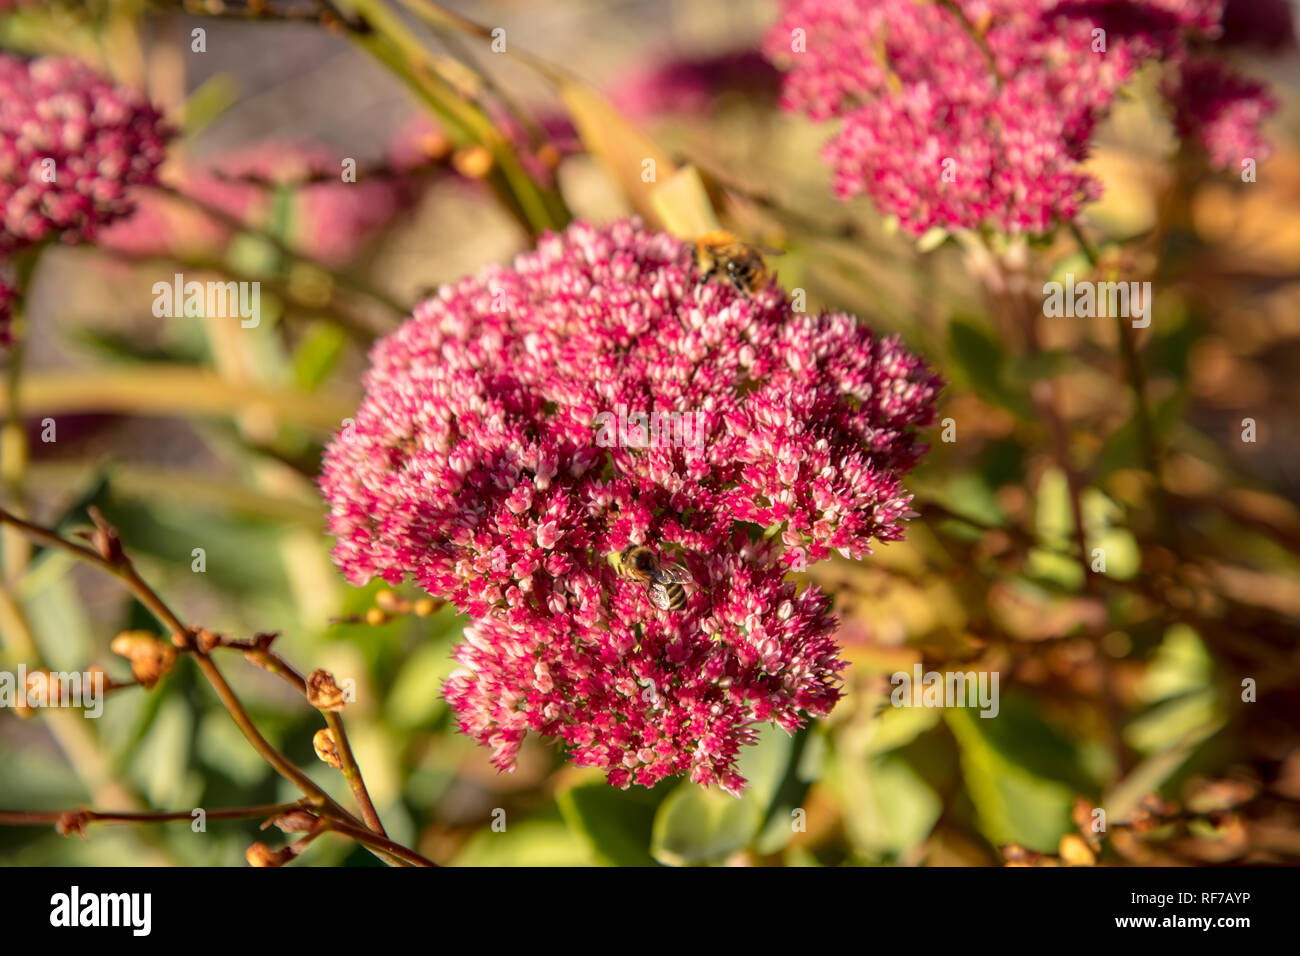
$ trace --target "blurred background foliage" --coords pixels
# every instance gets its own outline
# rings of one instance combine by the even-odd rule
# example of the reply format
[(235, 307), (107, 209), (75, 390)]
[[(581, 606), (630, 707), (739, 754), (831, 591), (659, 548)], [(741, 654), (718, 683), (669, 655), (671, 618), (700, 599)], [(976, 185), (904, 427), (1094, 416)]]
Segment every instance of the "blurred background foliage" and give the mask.
[[(409, 24), (450, 85), (434, 96), (363, 44), (311, 22), (247, 22), (233, 0), (221, 16), (182, 13), (180, 3), (102, 2), (25, 9), (0, 17), (0, 44), (15, 51), (71, 53), (147, 90), (181, 129), (166, 176), (178, 195), (155, 197), (144, 228), (102, 246), (46, 252), (28, 300), (22, 398), (30, 456), (23, 481), (33, 515), (66, 529), (83, 525), (86, 505), (101, 507), (154, 587), (194, 622), (233, 636), (278, 630), (277, 650), (302, 670), (322, 667), (358, 685), (346, 715), (354, 749), (390, 835), (439, 862), (460, 865), (927, 864), (1089, 861), (1076, 845), (1080, 808), (1105, 807), (1112, 825), (1102, 859), (1139, 864), (1300, 861), (1300, 511), (1300, 162), (1296, 48), (1250, 56), (1249, 71), (1270, 81), (1283, 107), (1268, 129), (1277, 150), (1252, 184), (1210, 176), (1176, 146), (1141, 79), (1108, 124), (1091, 165), (1107, 186), (1087, 221), (1102, 262), (1153, 280), (1155, 319), (1136, 338), (1162, 480), (1154, 483), (1114, 323), (1074, 318), (1042, 323), (1039, 342), (1011, 321), (1047, 277), (1089, 270), (1070, 234), (1008, 250), (996, 265), (954, 236), (907, 240), (863, 202), (836, 203), (817, 153), (827, 131), (776, 109), (777, 74), (752, 52), (775, 11), (762, 2), (493, 2), (462, 6), (482, 24), (506, 24), (508, 43), (580, 74), (673, 161), (695, 163), (716, 189), (723, 221), (739, 234), (787, 251), (774, 265), (784, 286), (807, 289), (810, 308), (841, 308), (926, 355), (950, 382), (939, 415), (955, 425), (909, 481), (917, 496), (909, 537), (859, 564), (838, 559), (813, 574), (836, 598), (850, 670), (835, 713), (791, 738), (768, 727), (741, 763), (752, 787), (742, 801), (680, 781), (619, 792), (530, 738), (512, 775), (497, 775), (483, 750), (458, 734), (440, 692), (462, 624), (447, 608), (430, 617), (371, 614), (380, 588), (349, 588), (331, 566), (314, 479), (323, 442), (355, 409), (368, 341), (394, 326), (423, 291), (523, 249), (546, 220), (615, 218), (643, 204), (566, 124), (566, 109), (596, 109), (470, 35)], [(298, 795), (254, 754), (195, 670), (182, 665), (153, 691), (114, 694), (99, 721), (53, 710), (28, 720), (0, 713), (0, 807), (211, 808), (291, 800)], [(3, 663), (128, 673), (107, 647), (118, 630), (153, 624), (115, 585), (57, 553), (38, 551), (10, 592), (30, 626), (30, 646), (5, 614)], [(0, 861), (10, 864), (240, 864), (257, 824), (213, 822), (202, 835), (183, 825), (93, 827), (85, 841), (40, 829), (0, 828)], [(347, 786), (311, 750), (320, 716), (270, 675), (232, 659), (225, 672), (267, 736), (345, 805)], [(152, 283), (195, 272), (263, 282), (262, 325), (152, 316)], [(1000, 715), (887, 707), (890, 673), (928, 669), (1000, 671)], [(454, 101), (477, 89), (519, 121), (484, 112), (532, 184), (506, 174), (500, 144), (470, 122), (461, 135)], [(1076, 550), (1069, 481), (1079, 482), (1085, 542), (1106, 552), (1106, 572), (1088, 584)], [(380, 865), (364, 849), (327, 837), (306, 850), (307, 864)], [(1040, 412), (1045, 388), (1062, 415), (1062, 436)], [(336, 182), (342, 157), (356, 159), (359, 183)], [(192, 29), (206, 29), (206, 53), (191, 53)], [(1257, 421), (1257, 442), (1242, 442), (1242, 418)], [(44, 418), (57, 420), (57, 442), (40, 440)], [(252, 4), (276, 12), (310, 4)]]

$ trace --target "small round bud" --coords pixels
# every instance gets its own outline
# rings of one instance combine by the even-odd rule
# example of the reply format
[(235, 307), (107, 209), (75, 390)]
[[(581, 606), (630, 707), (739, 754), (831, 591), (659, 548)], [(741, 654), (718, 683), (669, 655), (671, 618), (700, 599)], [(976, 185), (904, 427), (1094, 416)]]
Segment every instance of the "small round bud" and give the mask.
[(124, 631), (112, 640), (110, 647), (112, 651), (130, 662), (133, 676), (144, 687), (151, 688), (172, 669), (176, 656), (176, 647), (148, 631)]
[(447, 156), (451, 148), (450, 140), (440, 129), (434, 129), (422, 135), (419, 141), (419, 148), (430, 160), (439, 160)]
[(75, 833), (86, 839), (85, 829), (90, 817), (84, 810), (73, 810), (62, 814), (56, 823), (56, 831), (62, 836), (68, 836)]
[(341, 760), (333, 734), (327, 727), (317, 731), (313, 738), (313, 746), (317, 756), (323, 762), (336, 769), (341, 769)]
[(1067, 834), (1061, 838), (1058, 849), (1058, 853), (1064, 863), (1070, 866), (1093, 866), (1096, 861), (1095, 856), (1082, 837), (1074, 834)]
[(378, 607), (372, 607), (367, 612), (365, 616), (366, 623), (371, 626), (380, 626), (386, 623), (389, 619), (384, 610)]
[(221, 636), (205, 628), (200, 628), (196, 634), (196, 644), (199, 651), (205, 654), (209, 653), (220, 645), (222, 640)]
[(332, 674), (322, 669), (317, 669), (310, 674), (307, 680), (307, 695), (310, 703), (319, 710), (326, 711), (341, 711), (344, 706), (343, 692), (338, 686)]
[(92, 507), (87, 510), (96, 527), (90, 536), (90, 540), (102, 558), (115, 567), (121, 565), (126, 559), (116, 529), (109, 525), (97, 507)]
[(492, 154), (484, 145), (474, 145), (457, 150), (452, 156), (452, 166), (461, 175), (471, 179), (483, 179), (491, 172), (494, 162)]
[(268, 825), (274, 825), (284, 833), (305, 832), (312, 830), (318, 823), (318, 817), (309, 810), (300, 808), (287, 811), (276, 816), (267, 821), (261, 828), (265, 829)]
[(547, 143), (540, 148), (537, 153), (537, 159), (546, 169), (555, 169), (559, 164), (561, 157), (559, 150), (553, 144)]
[(294, 855), (290, 847), (286, 847), (277, 851), (273, 850), (264, 843), (258, 841), (249, 846), (246, 852), (246, 859), (249, 865), (255, 867), (278, 867), (292, 859)]
[(402, 598), (395, 592), (389, 589), (383, 589), (376, 594), (375, 602), (378, 608), (388, 612), (397, 613), (405, 613), (409, 607), (409, 603)]

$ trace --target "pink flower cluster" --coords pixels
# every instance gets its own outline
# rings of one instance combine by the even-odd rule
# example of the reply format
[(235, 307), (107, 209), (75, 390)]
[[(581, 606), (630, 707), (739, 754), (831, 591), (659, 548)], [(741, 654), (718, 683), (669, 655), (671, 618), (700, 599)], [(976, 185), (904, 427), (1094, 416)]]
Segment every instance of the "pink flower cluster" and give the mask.
[(156, 256), (194, 252), (220, 252), (234, 235), (223, 215), (255, 228), (272, 228), (275, 219), (287, 244), (295, 250), (330, 265), (341, 265), (354, 257), (365, 239), (402, 212), (408, 193), (401, 177), (342, 180), (342, 158), (325, 146), (306, 143), (262, 143), (233, 152), (207, 165), (184, 169), (177, 178), (179, 191), (200, 205), (209, 207), (222, 215), (210, 215), (191, 203), (143, 190), (137, 197), (137, 212), (102, 233), (101, 245), (131, 256)]
[[(1098, 123), (1106, 114), (1121, 86), (1146, 62), (1185, 63), (1192, 41), (1217, 36), (1223, 0), (955, 0), (921, 3), (910, 0), (785, 0), (781, 15), (764, 42), (766, 54), (788, 70), (782, 104), (818, 120), (841, 119), (842, 126), (823, 151), (842, 199), (865, 194), (915, 235), (931, 227), (992, 228), (1005, 233), (1039, 234), (1075, 217), (1084, 204), (1098, 197), (1101, 185), (1082, 168)], [(1257, 123), (1272, 107), (1257, 86), (1239, 81), (1221, 67), (1216, 88), (1197, 87), (1222, 102), (1212, 134), (1215, 165), (1228, 165), (1258, 142)], [(1213, 77), (1204, 71), (1195, 77), (1204, 85)]]
[[(900, 479), (924, 451), (913, 430), (931, 423), (940, 381), (894, 339), (878, 339), (846, 314), (795, 314), (777, 287), (748, 298), (719, 283), (700, 284), (688, 244), (630, 220), (599, 229), (581, 222), (543, 239), (509, 268), (494, 267), (442, 289), (372, 352), (364, 402), (327, 451), (320, 485), (329, 503), (336, 561), (352, 582), (413, 580), (472, 618), (445, 693), (464, 731), (493, 749), (495, 765), (508, 771), (527, 731), (562, 740), (577, 764), (602, 767), (620, 788), (680, 774), (736, 792), (744, 785), (733, 764), (759, 722), (773, 721), (790, 731), (834, 705), (841, 666), (828, 599), (812, 586), (800, 592), (783, 575), (839, 551), (854, 558), (869, 552), (871, 539), (897, 540), (911, 511)], [(685, 611), (658, 611), (641, 583), (618, 577), (608, 558), (631, 543), (648, 545), (665, 561), (681, 562), (694, 577)], [(647, 443), (631, 428), (613, 448), (599, 441), (601, 415), (628, 412), (693, 414), (703, 442)]]
[(1218, 168), (1234, 167), (1245, 159), (1264, 160), (1271, 152), (1271, 147), (1258, 131), (1263, 119), (1277, 108), (1277, 103), (1267, 92), (1263, 85), (1237, 74), (1217, 59), (1189, 59), (1167, 80), (1165, 92), (1174, 109), (1175, 124), (1180, 136), (1199, 145), (1205, 152), (1211, 164)]
[(611, 91), (611, 101), (626, 115), (639, 119), (649, 119), (667, 114), (688, 115), (705, 115), (719, 97), (727, 93), (740, 93), (750, 100), (775, 101), (780, 91), (780, 75), (757, 50), (745, 49), (701, 57), (671, 57), (653, 62), (630, 73)]
[(157, 113), (142, 95), (114, 85), (77, 60), (55, 57), (26, 61), (0, 53), (0, 207), (3, 211), (0, 254), (56, 236), (71, 243), (93, 239), (98, 229), (131, 209), (127, 193), (131, 185), (154, 181), (168, 134)]
[(1226, 0), (1222, 21), (1222, 35), (1219, 42), (1228, 46), (1242, 46), (1278, 52), (1295, 47), (1296, 42), (1293, 7), (1290, 0)]

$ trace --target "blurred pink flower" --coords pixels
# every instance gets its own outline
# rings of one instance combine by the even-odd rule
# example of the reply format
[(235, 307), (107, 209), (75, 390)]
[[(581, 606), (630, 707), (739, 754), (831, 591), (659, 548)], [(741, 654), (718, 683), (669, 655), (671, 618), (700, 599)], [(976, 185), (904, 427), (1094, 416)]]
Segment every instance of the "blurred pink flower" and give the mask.
[(46, 56), (29, 62), (0, 52), (0, 207), (3, 211), (0, 252), (57, 237), (68, 243), (92, 240), (103, 226), (130, 211), (129, 187), (154, 181), (168, 135), (159, 115), (142, 95), (111, 83), (77, 60)]
[(390, 167), (400, 172), (409, 172), (442, 160), (451, 152), (451, 142), (442, 128), (424, 114), (415, 114), (403, 123), (387, 147), (387, 161)]
[(1226, 46), (1254, 47), (1275, 52), (1295, 47), (1294, 9), (1290, 0), (1227, 0), (1222, 20), (1223, 31), (1220, 43)]
[(1166, 85), (1166, 94), (1174, 106), (1176, 127), (1183, 138), (1199, 143), (1213, 167), (1237, 169), (1244, 159), (1264, 160), (1271, 152), (1271, 147), (1259, 132), (1264, 118), (1277, 109), (1277, 103), (1267, 92), (1264, 86), (1239, 75), (1219, 61), (1195, 59), (1184, 62)]
[[(749, 299), (716, 282), (700, 285), (689, 244), (629, 220), (601, 229), (580, 223), (540, 241), (535, 251), (442, 289), (372, 352), (363, 406), (327, 450), (322, 478), (337, 562), (351, 581), (412, 579), (475, 620), (447, 693), (466, 732), (495, 749), (497, 765), (507, 770), (525, 729), (564, 739), (579, 762), (605, 767), (614, 784), (647, 783), (677, 773), (738, 789), (732, 762), (757, 722), (774, 720), (789, 730), (833, 705), (838, 661), (825, 599), (813, 588), (800, 595), (781, 576), (839, 551), (854, 558), (869, 552), (871, 541), (899, 539), (911, 502), (900, 480), (922, 454), (914, 429), (930, 424), (940, 381), (893, 339), (878, 339), (846, 314), (796, 314), (775, 286)], [(640, 586), (617, 577), (606, 556), (639, 542), (687, 565), (699, 586), (683, 612), (658, 612)], [(644, 443), (635, 428), (637, 413), (689, 416), (690, 439)], [(601, 438), (610, 417), (621, 412), (630, 427), (612, 446)]]
[(610, 94), (612, 102), (627, 116), (642, 119), (667, 114), (703, 114), (720, 94), (732, 91), (743, 93), (747, 98), (775, 100), (780, 90), (780, 75), (758, 51), (746, 49), (704, 57), (664, 59), (634, 71), (622, 79)]
[(934, 226), (968, 228), (991, 227), (1003, 233), (1042, 233), (1077, 215), (1082, 205), (1098, 197), (1101, 185), (1083, 169), (1098, 121), (1106, 115), (1118, 90), (1143, 63), (1155, 60), (1182, 63), (1191, 37), (1217, 37), (1222, 0), (960, 0), (947, 4), (894, 0), (785, 0), (780, 18), (765, 40), (765, 51), (787, 70), (782, 105), (820, 120), (842, 118), (842, 127), (824, 148), (838, 194), (845, 199), (864, 193), (914, 235)]
[[(350, 260), (369, 236), (396, 217), (405, 206), (406, 186), (399, 176), (342, 181), (342, 158), (323, 145), (271, 142), (237, 150), (206, 165), (182, 169), (175, 178), (180, 193), (252, 228), (276, 229), (291, 249), (335, 267)], [(106, 231), (101, 243), (110, 249), (136, 256), (222, 251), (234, 233), (226, 223), (181, 199), (149, 191), (139, 191), (137, 214)], [(278, 188), (289, 196), (282, 223), (277, 216)]]

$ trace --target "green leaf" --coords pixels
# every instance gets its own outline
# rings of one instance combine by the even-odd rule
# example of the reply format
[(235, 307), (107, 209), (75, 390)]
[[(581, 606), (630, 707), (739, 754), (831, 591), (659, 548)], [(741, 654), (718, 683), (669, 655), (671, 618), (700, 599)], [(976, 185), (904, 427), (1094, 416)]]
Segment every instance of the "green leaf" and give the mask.
[(140, 747), (132, 766), (132, 777), (139, 783), (152, 806), (166, 807), (189, 805), (196, 795), (187, 774), (181, 770), (189, 765), (193, 719), (190, 706), (186, 702), (173, 698), (165, 702), (161, 712)]
[(986, 527), (1000, 527), (1006, 522), (1005, 514), (997, 501), (994, 488), (980, 475), (973, 473), (967, 473), (954, 476), (930, 492), (929, 496), (951, 511)]
[(1071, 829), (1070, 812), (1074, 796), (1094, 789), (1074, 745), (1041, 718), (1027, 702), (1003, 693), (998, 717), (986, 719), (967, 707), (944, 710), (944, 716), (959, 745), (962, 771), (968, 792), (977, 810), (981, 829), (994, 845), (1016, 843), (1041, 852), (1054, 852), (1061, 836)]
[(949, 323), (949, 351), (962, 376), (982, 399), (1007, 409), (1020, 417), (1031, 418), (1031, 407), (1026, 395), (1009, 384), (1005, 355), (1002, 345), (981, 326), (967, 319), (955, 318)]
[(1205, 728), (1220, 724), (1222, 719), (1220, 701), (1213, 685), (1213, 659), (1197, 632), (1188, 625), (1179, 623), (1168, 629), (1138, 688), (1138, 696), (1152, 707), (1129, 723), (1124, 732), (1125, 739), (1137, 750), (1149, 754), (1177, 749), (1183, 741), (1195, 737)]
[(740, 800), (715, 788), (707, 789), (687, 781), (677, 785), (664, 801), (655, 817), (650, 850), (655, 859), (670, 865), (694, 865), (718, 862), (750, 846), (764, 824), (796, 753), (793, 739), (777, 728), (768, 725), (761, 730), (756, 745), (742, 749), (737, 769), (750, 785)]
[(1029, 552), (1025, 567), (1025, 577), (1049, 591), (1076, 592), (1082, 588), (1084, 581), (1084, 572), (1079, 562), (1070, 556), (1059, 552), (1040, 549), (1033, 549)]
[(42, 577), (28, 580), (43, 585), (23, 595), (22, 604), (45, 662), (55, 670), (80, 671), (92, 654), (93, 642), (89, 619), (71, 576), (46, 579)]
[(190, 140), (216, 120), (238, 101), (240, 92), (239, 85), (235, 77), (229, 73), (220, 73), (210, 77), (201, 84), (189, 96), (184, 105), (185, 116), (184, 120), (185, 136)]
[(1144, 702), (1154, 703), (1209, 688), (1213, 673), (1213, 660), (1196, 631), (1188, 625), (1179, 623), (1168, 629), (1138, 689), (1139, 695)]
[[(1145, 457), (1142, 449), (1136, 413), (1111, 434), (1098, 454), (1093, 467), (1093, 480), (1102, 484), (1104, 479), (1117, 470), (1146, 467)], [(1165, 400), (1151, 404), (1152, 427), (1157, 441), (1163, 442), (1181, 418), (1186, 396), (1177, 391)]]
[(559, 866), (592, 866), (595, 862), (585, 842), (579, 837), (560, 819), (535, 818), (514, 823), (507, 820), (505, 829), (499, 833), (485, 827), (472, 837), (450, 863), (451, 866), (500, 867)]
[(671, 786), (661, 785), (651, 790), (635, 786), (624, 792), (601, 781), (578, 785), (560, 794), (558, 800), (560, 811), (570, 828), (587, 842), (593, 855), (603, 863), (616, 866), (658, 866), (649, 849), (656, 812)]
[(884, 862), (910, 852), (928, 837), (943, 808), (938, 794), (951, 789), (951, 783), (926, 765), (936, 763), (934, 748), (940, 741), (949, 750), (947, 736), (927, 733), (938, 724), (940, 712), (932, 708), (886, 708), (874, 720), (847, 727), (837, 734), (835, 751), (827, 769), (826, 780), (836, 790), (843, 805), (852, 809), (844, 814), (845, 835), (863, 862)]
[(791, 740), (791, 753), (781, 780), (770, 800), (764, 822), (754, 842), (754, 850), (763, 856), (777, 853), (789, 843), (795, 832), (792, 823), (795, 811), (801, 809), (811, 783), (820, 777), (828, 748), (826, 738), (819, 723), (803, 727)]
[(1008, 380), (1019, 385), (1027, 385), (1040, 380), (1052, 378), (1061, 374), (1068, 366), (1069, 356), (1060, 350), (1038, 352), (1012, 358), (1008, 366)]
[[(82, 347), (95, 357), (110, 362), (133, 363), (163, 363), (176, 361), (177, 357), (173, 351), (156, 346), (143, 344), (135, 337), (112, 330), (87, 327), (79, 327), (68, 330), (68, 339), (74, 344)], [(198, 357), (192, 355), (185, 357), (194, 361)]]
[(1125, 821), (1146, 794), (1155, 793), (1210, 738), (1224, 726), (1223, 718), (1218, 718), (1189, 731), (1165, 749), (1150, 754), (1107, 794), (1104, 804), (1111, 822)]
[(656, 860), (675, 866), (695, 865), (720, 861), (745, 848), (762, 824), (764, 808), (749, 795), (739, 800), (716, 789), (708, 790), (686, 781), (679, 785), (664, 802), (655, 818), (650, 851)]
[(1070, 502), (1068, 482), (1063, 472), (1057, 468), (1050, 468), (1044, 471), (1036, 490), (1035, 527), (1039, 540), (1048, 545), (1063, 548), (1071, 546), (1075, 525)]
[(203, 715), (200, 720), (196, 744), (198, 756), (208, 766), (220, 771), (241, 786), (250, 787), (264, 780), (268, 774), (268, 766), (256, 750), (252, 748), (226, 712), (214, 710)]
[(882, 754), (905, 746), (938, 723), (940, 713), (936, 708), (913, 707), (889, 707), (881, 711), (876, 720), (872, 722), (869, 733), (864, 742), (867, 754)]
[(389, 718), (396, 728), (407, 729), (430, 724), (447, 706), (441, 695), (443, 682), (458, 665), (451, 653), (450, 642), (439, 640), (424, 644), (404, 663), (388, 695), (386, 705)]
[(1109, 528), (1089, 537), (1089, 546), (1093, 549), (1101, 549), (1105, 556), (1105, 575), (1116, 580), (1129, 580), (1135, 577), (1140, 567), (1140, 550), (1136, 540), (1130, 532), (1124, 529)]
[(949, 237), (948, 231), (941, 227), (935, 226), (928, 230), (917, 239), (916, 244), (917, 251), (921, 253), (927, 253), (941, 246)]
[(864, 778), (865, 786), (862, 798), (871, 809), (857, 814), (855, 842), (870, 847), (873, 851), (901, 854), (918, 845), (927, 838), (942, 812), (942, 803), (939, 796), (905, 758), (897, 754), (885, 754), (871, 760), (869, 770)]
[(335, 323), (318, 320), (310, 324), (301, 342), (295, 351), (292, 360), (295, 379), (299, 387), (305, 390), (312, 390), (319, 386), (334, 369), (343, 353), (347, 334)]

